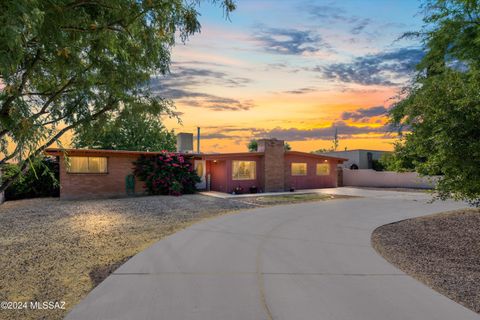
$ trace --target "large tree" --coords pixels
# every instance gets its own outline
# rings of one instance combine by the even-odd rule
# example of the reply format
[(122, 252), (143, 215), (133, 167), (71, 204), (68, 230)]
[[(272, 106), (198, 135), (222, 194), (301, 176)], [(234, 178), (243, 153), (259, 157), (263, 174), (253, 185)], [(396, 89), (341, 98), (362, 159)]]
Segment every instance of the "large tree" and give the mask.
[[(152, 113), (174, 115), (171, 102), (151, 94), (147, 85), (151, 76), (168, 73), (170, 63), (170, 52), (178, 37), (182, 42), (200, 29), (196, 7), (199, 1), (170, 0), (87, 0), (53, 0), (49, 1), (15, 0), (0, 1), (0, 153), (0, 165), (10, 160), (19, 162), (21, 168), (19, 175), (27, 170), (32, 159), (40, 155), (46, 148), (54, 143), (68, 130), (109, 115), (121, 106), (133, 110), (148, 110)], [(235, 8), (233, 0), (211, 0), (219, 3), (227, 14)], [(0, 191), (4, 190), (18, 175), (2, 180)]]
[(391, 112), (391, 118), (393, 123), (407, 129), (403, 138), (404, 144), (400, 150), (410, 153), (415, 169), (422, 174), (428, 175), (441, 173), (441, 178), (436, 188), (441, 199), (451, 197), (476, 202), (480, 199), (480, 6), (477, 0), (438, 0), (428, 2), (425, 8), (425, 19), (426, 25), (423, 31), (417, 34), (424, 40), (426, 55), (418, 66), (418, 75), (405, 93), (403, 100), (396, 104)]
[(73, 139), (73, 145), (77, 148), (86, 148), (142, 151), (176, 151), (176, 137), (173, 131), (168, 131), (162, 123), (158, 115), (142, 112), (133, 112), (130, 110), (123, 110), (114, 117), (101, 121), (97, 121), (82, 125), (75, 130), (75, 135)]

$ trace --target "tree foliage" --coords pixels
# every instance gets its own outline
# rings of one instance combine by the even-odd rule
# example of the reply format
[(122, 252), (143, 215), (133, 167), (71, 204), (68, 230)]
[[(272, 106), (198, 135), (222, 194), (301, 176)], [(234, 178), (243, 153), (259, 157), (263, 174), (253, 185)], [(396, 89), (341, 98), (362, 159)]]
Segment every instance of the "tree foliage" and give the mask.
[(258, 149), (258, 144), (257, 140), (253, 139), (252, 140), (251, 139), (247, 145), (248, 151), (251, 152), (256, 152)]
[[(56, 141), (67, 131), (80, 125), (89, 123), (103, 117), (107, 117), (120, 106), (130, 109), (174, 116), (171, 102), (153, 95), (148, 88), (150, 76), (165, 74), (169, 71), (171, 49), (178, 38), (183, 41), (200, 29), (196, 7), (199, 1), (167, 0), (118, 0), (114, 1), (54, 0), (50, 1), (7, 0), (0, 2), (0, 125), (0, 164), (12, 160), (19, 162), (22, 173), (28, 169), (28, 163)], [(236, 8), (233, 0), (211, 1), (219, 3), (227, 14)], [(0, 190), (4, 190), (18, 175), (2, 181)]]
[[(258, 149), (258, 144), (257, 140), (253, 139), (252, 140), (251, 139), (247, 145), (247, 149), (248, 147), (249, 152), (256, 152)], [(287, 151), (291, 150), (292, 148), (288, 142), (285, 142), (284, 145), (284, 150)]]
[[(45, 158), (39, 158), (34, 160), (31, 165), (33, 169), (28, 171), (25, 175), (22, 175), (9, 186), (5, 191), (5, 200), (12, 200), (41, 197), (59, 197), (59, 186), (58, 182), (59, 174), (59, 162), (53, 157), (47, 157)], [(21, 170), (17, 164), (7, 163), (2, 166), (3, 178), (9, 179), (8, 178), (17, 174)]]
[(124, 110), (115, 117), (83, 125), (76, 129), (73, 144), (77, 148), (109, 149), (118, 150), (149, 151), (159, 151), (163, 150), (172, 151), (176, 151), (176, 137), (174, 131), (168, 131), (163, 125), (158, 116), (143, 112), (135, 113), (130, 110)]
[(419, 158), (412, 148), (407, 145), (408, 142), (401, 140), (395, 143), (393, 153), (387, 152), (383, 153), (379, 160), (379, 165), (386, 171), (409, 172), (415, 171), (416, 165), (420, 164), (425, 162), (426, 158)]
[(396, 151), (396, 156), (402, 159), (402, 152), (412, 155), (412, 164), (416, 171), (425, 175), (432, 175), (440, 173), (442, 177), (436, 187), (440, 198), (452, 197), (476, 202), (480, 197), (480, 17), (480, 6), (477, 0), (439, 0), (429, 2), (426, 7), (425, 28), (420, 35), (424, 40), (426, 55), (418, 66), (418, 76), (405, 93), (404, 99), (395, 105), (391, 112), (391, 119), (394, 124), (408, 129), (403, 138), (403, 145)]

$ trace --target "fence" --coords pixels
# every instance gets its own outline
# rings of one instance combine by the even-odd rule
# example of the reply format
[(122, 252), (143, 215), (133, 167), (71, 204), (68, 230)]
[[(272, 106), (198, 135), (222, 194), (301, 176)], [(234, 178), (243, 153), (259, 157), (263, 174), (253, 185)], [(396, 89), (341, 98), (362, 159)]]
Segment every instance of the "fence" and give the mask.
[(354, 170), (343, 168), (343, 186), (350, 186), (373, 187), (417, 188), (422, 189), (429, 189), (434, 187), (438, 177), (422, 177), (414, 172), (403, 172), (381, 171), (377, 171), (370, 169), (362, 169)]

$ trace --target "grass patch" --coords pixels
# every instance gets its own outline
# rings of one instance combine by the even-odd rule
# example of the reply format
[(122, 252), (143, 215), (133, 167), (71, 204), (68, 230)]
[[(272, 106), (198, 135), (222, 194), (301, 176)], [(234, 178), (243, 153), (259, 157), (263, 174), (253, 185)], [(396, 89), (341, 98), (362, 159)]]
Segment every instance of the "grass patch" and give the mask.
[(290, 204), (305, 202), (320, 201), (330, 200), (334, 199), (343, 198), (353, 198), (349, 196), (333, 195), (323, 194), (309, 193), (304, 194), (298, 194), (280, 195), (258, 196), (245, 198), (245, 202), (252, 204), (264, 206)]
[(385, 259), (406, 273), (453, 300), (480, 314), (480, 209), (468, 209), (454, 211), (406, 220), (382, 226), (376, 229), (372, 235), (372, 245)]

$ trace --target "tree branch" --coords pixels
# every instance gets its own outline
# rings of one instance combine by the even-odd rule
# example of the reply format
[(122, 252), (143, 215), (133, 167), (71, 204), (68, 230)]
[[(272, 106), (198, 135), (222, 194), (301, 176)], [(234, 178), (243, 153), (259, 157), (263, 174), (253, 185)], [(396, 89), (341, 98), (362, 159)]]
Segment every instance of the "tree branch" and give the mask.
[[(81, 124), (94, 120), (105, 113), (109, 111), (113, 110), (118, 102), (119, 101), (115, 99), (104, 108), (95, 113), (90, 116), (69, 125), (63, 128), (45, 143), (20, 163), (20, 171), (16, 174), (6, 180), (1, 182), (0, 188), (0, 192), (2, 192), (12, 184), (21, 174), (25, 174), (29, 169), (28, 165), (32, 160), (43, 152), (61, 137), (65, 133), (71, 129)], [(1, 164), (5, 163), (5, 158), (1, 160)]]
[(21, 82), (16, 91), (16, 92), (6, 99), (2, 105), (0, 109), (0, 117), (3, 117), (8, 116), (11, 106), (11, 104), (15, 99), (16, 98), (21, 95), (23, 90), (32, 71), (35, 66), (40, 59), (41, 54), (41, 50), (37, 49), (35, 56), (32, 61), (29, 67), (27, 67), (27, 70), (23, 73)]

